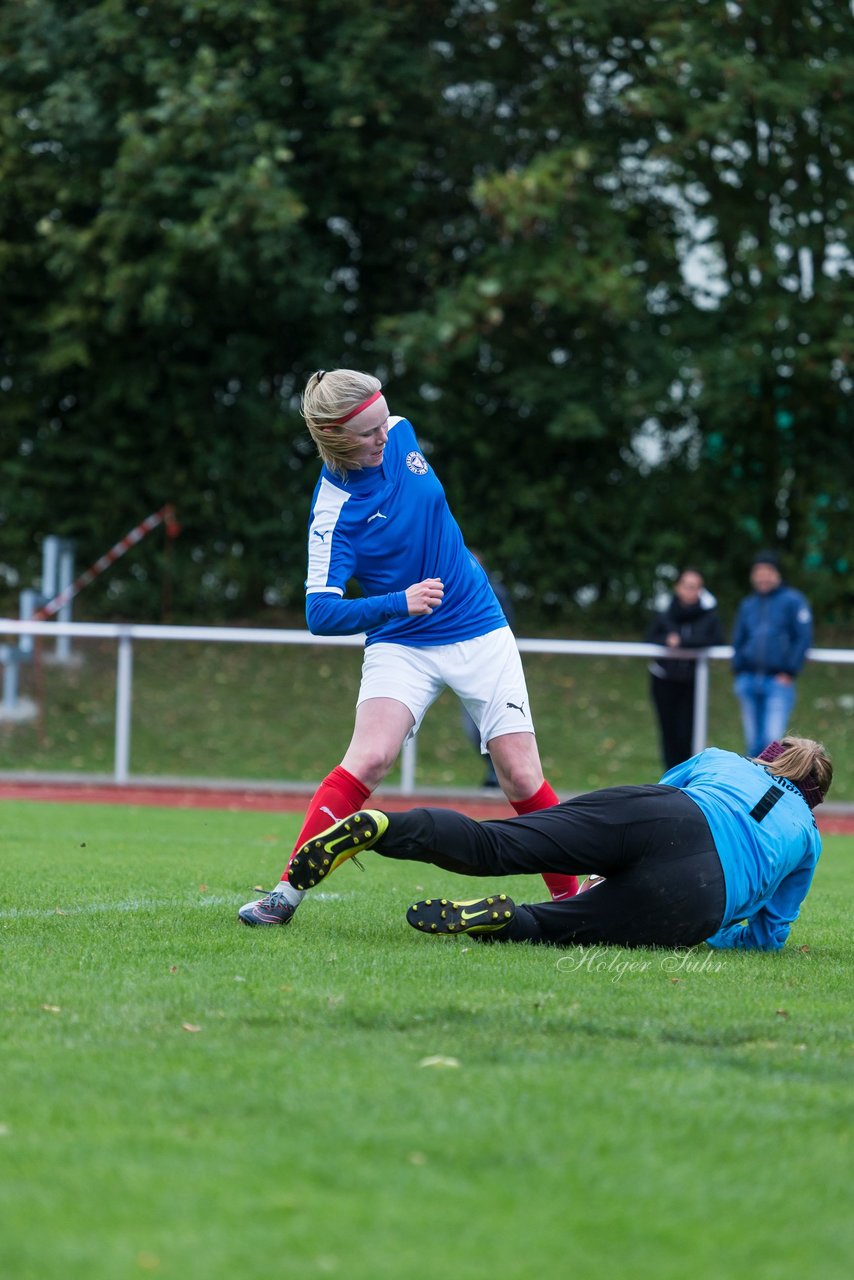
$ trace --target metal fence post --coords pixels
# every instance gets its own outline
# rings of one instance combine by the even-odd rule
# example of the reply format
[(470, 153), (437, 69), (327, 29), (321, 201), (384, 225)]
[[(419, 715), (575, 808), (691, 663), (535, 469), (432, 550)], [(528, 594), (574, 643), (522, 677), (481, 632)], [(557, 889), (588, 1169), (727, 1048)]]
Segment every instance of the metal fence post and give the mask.
[(10, 721), (15, 719), (18, 707), (18, 672), (19, 652), (17, 646), (8, 646), (4, 644), (0, 648), (0, 660), (4, 667), (2, 707), (3, 719)]
[[(39, 604), (39, 595), (33, 588), (25, 588), (19, 594), (19, 610), (21, 621), (31, 620)], [(32, 657), (35, 643), (33, 635), (27, 634), (22, 634), (18, 643), (18, 650), (21, 657), (28, 659)]]
[(128, 782), (129, 773), (132, 696), (133, 642), (130, 633), (121, 633), (118, 639), (116, 693), (114, 780), (118, 785)]
[(697, 755), (707, 746), (708, 724), (709, 666), (709, 656), (703, 652), (697, 654), (695, 669), (694, 710), (694, 719), (692, 745), (692, 754)]
[[(58, 567), (58, 592), (65, 592), (71, 587), (74, 581), (74, 554), (73, 543), (69, 540), (64, 539), (60, 541)], [(71, 637), (64, 633), (57, 636), (55, 651), (56, 660), (60, 663), (69, 663), (71, 659)], [(63, 622), (72, 622), (72, 602), (70, 598), (58, 611), (57, 620)]]
[(58, 594), (57, 581), (60, 545), (61, 539), (55, 535), (49, 535), (44, 537), (42, 545), (42, 572), (41, 593), (43, 597), (43, 603), (50, 601)]
[(415, 788), (416, 762), (416, 741), (413, 737), (407, 739), (403, 745), (401, 755), (401, 794), (406, 795), (412, 795)]

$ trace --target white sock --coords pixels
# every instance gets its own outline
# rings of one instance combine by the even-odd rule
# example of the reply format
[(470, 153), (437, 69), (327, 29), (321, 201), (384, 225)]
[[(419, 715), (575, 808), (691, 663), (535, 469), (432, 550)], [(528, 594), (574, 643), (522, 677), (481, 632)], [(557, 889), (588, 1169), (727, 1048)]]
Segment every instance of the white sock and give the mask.
[(278, 897), (279, 896), (286, 902), (294, 907), (298, 906), (304, 896), (306, 891), (297, 889), (291, 885), (287, 880), (282, 880), (274, 891)]

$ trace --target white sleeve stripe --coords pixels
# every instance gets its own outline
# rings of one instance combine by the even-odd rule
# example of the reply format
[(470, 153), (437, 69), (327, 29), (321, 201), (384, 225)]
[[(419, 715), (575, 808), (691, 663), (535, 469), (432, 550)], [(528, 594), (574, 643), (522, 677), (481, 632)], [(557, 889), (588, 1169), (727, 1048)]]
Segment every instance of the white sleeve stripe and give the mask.
[(306, 582), (306, 590), (329, 590), (328, 583), (333, 533), (343, 507), (351, 496), (324, 478), (321, 482), (308, 535), (308, 572)]
[(318, 588), (306, 588), (306, 595), (321, 594), (333, 594), (341, 597), (344, 593), (340, 588), (329, 586), (328, 587)]

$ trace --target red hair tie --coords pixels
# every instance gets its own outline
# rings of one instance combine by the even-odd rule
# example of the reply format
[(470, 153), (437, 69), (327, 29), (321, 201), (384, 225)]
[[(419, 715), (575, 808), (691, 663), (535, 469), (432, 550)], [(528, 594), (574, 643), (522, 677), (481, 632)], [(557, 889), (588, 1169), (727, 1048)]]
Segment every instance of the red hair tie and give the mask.
[[(810, 809), (814, 808), (819, 804), (823, 803), (824, 797), (815, 774), (812, 770), (803, 778), (793, 780), (800, 790)], [(785, 749), (781, 743), (775, 740), (768, 745), (756, 758), (770, 766), (784, 753)]]

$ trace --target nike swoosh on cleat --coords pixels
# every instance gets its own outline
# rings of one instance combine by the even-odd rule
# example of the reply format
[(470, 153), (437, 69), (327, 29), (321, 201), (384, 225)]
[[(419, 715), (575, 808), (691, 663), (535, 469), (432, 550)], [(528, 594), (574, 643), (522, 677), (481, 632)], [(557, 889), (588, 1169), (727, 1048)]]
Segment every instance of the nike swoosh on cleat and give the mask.
[(460, 919), (465, 922), (469, 921), (488, 914), (488, 910), (484, 910), (473, 913), (469, 913), (464, 910), (462, 910), (460, 914)]

